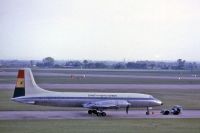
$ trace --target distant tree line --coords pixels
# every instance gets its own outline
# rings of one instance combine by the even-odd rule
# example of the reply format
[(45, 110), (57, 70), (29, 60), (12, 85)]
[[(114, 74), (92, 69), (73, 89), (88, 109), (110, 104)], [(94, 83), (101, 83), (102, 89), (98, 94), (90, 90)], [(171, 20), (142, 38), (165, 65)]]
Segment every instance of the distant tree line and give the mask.
[(36, 65), (38, 67), (46, 67), (53, 68), (51, 67), (62, 68), (72, 68), (91, 69), (156, 69), (161, 69), (168, 70), (166, 69), (177, 70), (195, 70), (200, 68), (200, 64), (199, 66), (196, 62), (186, 62), (186, 61), (182, 59), (178, 59), (177, 61), (171, 62), (152, 61), (138, 61), (120, 62), (102, 61), (95, 61), (85, 60), (81, 61), (77, 60), (67, 61), (60, 63), (56, 62), (52, 57), (47, 57), (43, 59), (42, 62), (37, 62)]
[(0, 60), (0, 67), (30, 67), (49, 68), (67, 68), (86, 69), (138, 69), (167, 70), (200, 70), (200, 63), (192, 62), (188, 62), (182, 59), (177, 59), (179, 60), (169, 62), (165, 61), (130, 61), (126, 62), (108, 61), (97, 61), (85, 60), (81, 61), (77, 60), (65, 61), (58, 61), (51, 57), (46, 57), (40, 61), (36, 61), (30, 60), (32, 61), (16, 60), (8, 60), (10, 61), (4, 60)]

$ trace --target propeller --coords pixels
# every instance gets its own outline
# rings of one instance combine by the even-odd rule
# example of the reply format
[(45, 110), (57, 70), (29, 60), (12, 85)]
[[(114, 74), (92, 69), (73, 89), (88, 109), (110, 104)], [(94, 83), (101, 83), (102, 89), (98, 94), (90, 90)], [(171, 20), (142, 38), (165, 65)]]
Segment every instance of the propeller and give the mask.
[(126, 108), (126, 113), (128, 114), (129, 109), (129, 105), (127, 105)]

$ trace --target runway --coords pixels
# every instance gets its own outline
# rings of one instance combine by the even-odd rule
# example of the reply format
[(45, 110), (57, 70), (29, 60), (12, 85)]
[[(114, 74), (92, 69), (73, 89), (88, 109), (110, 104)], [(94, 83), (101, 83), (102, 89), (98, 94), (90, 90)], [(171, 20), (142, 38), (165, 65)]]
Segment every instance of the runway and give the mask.
[(118, 111), (106, 111), (107, 115), (106, 117), (98, 117), (95, 115), (89, 115), (88, 116), (87, 111), (0, 111), (0, 120), (38, 120), (57, 119), (135, 119), (135, 118), (139, 119), (146, 118), (144, 119), (152, 118), (150, 119), (167, 118), (200, 118), (200, 110), (183, 110), (183, 112), (179, 115), (162, 115), (159, 110), (153, 111), (155, 113), (150, 115), (145, 115), (145, 110), (133, 110), (129, 111), (129, 114), (126, 114), (125, 111), (120, 111), (122, 110)]
[[(182, 78), (180, 79), (200, 80), (200, 77), (198, 75), (194, 76), (193, 75), (181, 76), (180, 78), (180, 75), (173, 76), (161, 75), (163, 76), (159, 75), (150, 75), (152, 76), (146, 75), (133, 75), (117, 74), (74, 74), (58, 73), (54, 73), (48, 72), (50, 73), (40, 72), (34, 72), (33, 75), (36, 76), (48, 76), (52, 77), (56, 76), (56, 77), (60, 76), (69, 77), (73, 75), (75, 77), (84, 77), (82, 76), (91, 77), (100, 77), (104, 78), (102, 77), (117, 78), (131, 78), (136, 79), (134, 78), (147, 79), (177, 79)], [(0, 72), (0, 76), (17, 76), (17, 72)]]

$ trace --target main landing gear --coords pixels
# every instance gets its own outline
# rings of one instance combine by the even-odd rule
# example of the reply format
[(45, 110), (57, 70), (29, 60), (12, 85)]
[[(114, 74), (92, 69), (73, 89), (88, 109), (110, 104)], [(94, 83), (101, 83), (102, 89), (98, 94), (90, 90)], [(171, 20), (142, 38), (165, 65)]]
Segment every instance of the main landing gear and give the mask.
[(149, 115), (150, 114), (149, 107), (147, 107), (146, 115)]
[[(147, 107), (146, 115), (150, 115), (150, 109), (152, 109), (152, 107)], [(154, 114), (154, 112), (151, 113)]]
[(88, 114), (92, 115), (93, 114), (97, 115), (98, 116), (104, 116), (102, 117), (106, 116), (106, 113), (102, 111), (94, 110), (88, 110)]

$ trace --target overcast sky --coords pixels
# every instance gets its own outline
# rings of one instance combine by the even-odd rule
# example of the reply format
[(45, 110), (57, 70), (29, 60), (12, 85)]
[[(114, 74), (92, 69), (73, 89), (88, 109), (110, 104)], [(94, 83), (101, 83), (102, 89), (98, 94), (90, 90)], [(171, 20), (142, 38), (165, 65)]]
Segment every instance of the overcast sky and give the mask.
[(200, 0), (0, 0), (0, 59), (41, 59), (48, 56), (52, 56), (56, 59), (82, 59), (105, 60), (123, 60), (124, 58), (128, 60), (174, 60), (181, 58), (188, 60), (196, 61), (200, 60)]

